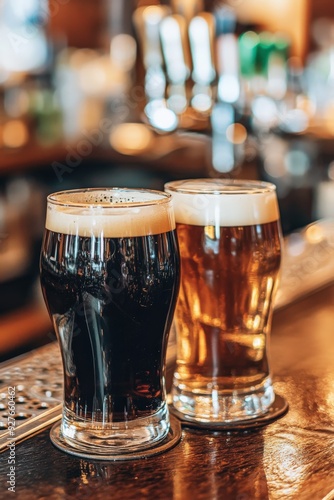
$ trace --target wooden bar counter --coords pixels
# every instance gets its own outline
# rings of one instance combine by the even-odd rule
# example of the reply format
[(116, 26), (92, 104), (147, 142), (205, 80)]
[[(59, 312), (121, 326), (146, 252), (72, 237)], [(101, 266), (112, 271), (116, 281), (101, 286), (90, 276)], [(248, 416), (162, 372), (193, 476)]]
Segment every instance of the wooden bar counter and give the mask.
[[(72, 498), (102, 500), (107, 498), (125, 500), (157, 499), (168, 500), (250, 500), (261, 499), (329, 500), (334, 498), (334, 284), (275, 312), (271, 345), (271, 358), (275, 390), (289, 401), (289, 412), (282, 418), (257, 430), (237, 433), (213, 432), (183, 428), (182, 442), (166, 453), (146, 459), (123, 462), (88, 461), (70, 456), (54, 448), (49, 439), (49, 428), (16, 446), (15, 493), (20, 500), (48, 499), (53, 500)], [(7, 491), (8, 451), (0, 455), (0, 498), (12, 498), (14, 493)]]

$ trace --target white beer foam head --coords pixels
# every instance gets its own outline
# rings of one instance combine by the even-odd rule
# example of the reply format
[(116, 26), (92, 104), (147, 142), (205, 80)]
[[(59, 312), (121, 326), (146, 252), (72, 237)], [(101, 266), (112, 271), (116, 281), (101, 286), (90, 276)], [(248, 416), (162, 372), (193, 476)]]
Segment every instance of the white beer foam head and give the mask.
[(152, 234), (158, 234), (169, 231), (175, 228), (175, 219), (170, 196), (166, 197), (166, 193), (151, 190), (122, 188), (89, 189), (66, 191), (52, 194), (48, 198), (46, 221), (46, 228), (54, 232), (87, 237), (91, 236), (118, 237), (134, 237)]
[(176, 222), (193, 225), (206, 226), (211, 225), (225, 227), (251, 225), (268, 223), (279, 219), (279, 211), (274, 184), (264, 182), (220, 179), (189, 179), (189, 180), (170, 182), (165, 185), (165, 191), (172, 194)]

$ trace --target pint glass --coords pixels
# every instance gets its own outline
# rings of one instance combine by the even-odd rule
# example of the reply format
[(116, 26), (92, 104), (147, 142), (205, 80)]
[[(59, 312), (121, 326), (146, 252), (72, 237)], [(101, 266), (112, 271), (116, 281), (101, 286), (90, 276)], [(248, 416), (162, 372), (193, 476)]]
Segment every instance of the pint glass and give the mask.
[(45, 232), (41, 255), (41, 284), (44, 298), (56, 332), (61, 351), (64, 373), (64, 396), (63, 413), (59, 433), (53, 440), (57, 446), (79, 456), (110, 458), (126, 455), (155, 446), (167, 436), (170, 424), (165, 385), (165, 367), (167, 343), (179, 286), (179, 258), (171, 196), (167, 193), (151, 190), (110, 188), (63, 191), (48, 196)]
[(232, 422), (255, 418), (266, 413), (274, 401), (275, 396), (272, 384), (269, 361), (269, 340), (273, 301), (278, 282), (281, 256), (281, 234), (275, 186), (264, 182), (215, 179), (194, 179), (166, 183), (165, 190), (172, 194), (181, 259), (181, 286), (175, 317), (177, 340), (177, 364), (174, 376), (172, 392), (174, 409), (193, 419), (204, 422)]

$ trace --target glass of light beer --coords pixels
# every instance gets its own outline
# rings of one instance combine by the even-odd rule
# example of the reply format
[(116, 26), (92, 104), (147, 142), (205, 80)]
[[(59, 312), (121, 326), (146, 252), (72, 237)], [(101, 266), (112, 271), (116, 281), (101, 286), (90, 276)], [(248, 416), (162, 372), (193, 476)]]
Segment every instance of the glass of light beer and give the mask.
[(179, 256), (171, 198), (167, 193), (144, 189), (105, 188), (64, 191), (48, 195), (46, 223), (40, 262), (42, 292), (59, 342), (64, 372), (64, 396), (62, 420), (51, 432), (51, 439), (56, 446), (75, 455), (115, 460), (134, 456), (161, 443), (171, 430), (165, 387), (166, 349), (179, 286)]
[(199, 422), (236, 422), (255, 418), (267, 413), (275, 398), (269, 364), (269, 341), (274, 297), (277, 288), (281, 257), (281, 231), (275, 186), (269, 183), (243, 180), (211, 179), (191, 179), (171, 182), (165, 184), (165, 191), (172, 194), (181, 259), (181, 285), (175, 316), (175, 324), (177, 339), (177, 363), (173, 379), (172, 396), (174, 408), (181, 414)]

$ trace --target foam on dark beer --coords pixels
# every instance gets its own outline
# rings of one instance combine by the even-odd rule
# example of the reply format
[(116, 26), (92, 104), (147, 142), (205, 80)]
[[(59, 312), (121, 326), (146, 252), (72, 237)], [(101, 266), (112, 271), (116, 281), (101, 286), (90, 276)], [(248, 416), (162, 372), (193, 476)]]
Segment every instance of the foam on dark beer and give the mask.
[[(152, 193), (151, 195), (136, 193), (136, 200), (123, 196), (110, 195), (107, 199), (104, 194), (95, 191), (79, 198), (76, 193), (66, 197), (66, 207), (59, 196), (59, 204), (49, 204), (46, 219), (46, 228), (54, 232), (88, 237), (92, 236), (113, 238), (126, 237), (138, 237), (153, 234), (160, 234), (175, 229), (175, 220), (173, 210), (167, 199)], [(156, 203), (157, 198), (160, 202)]]

